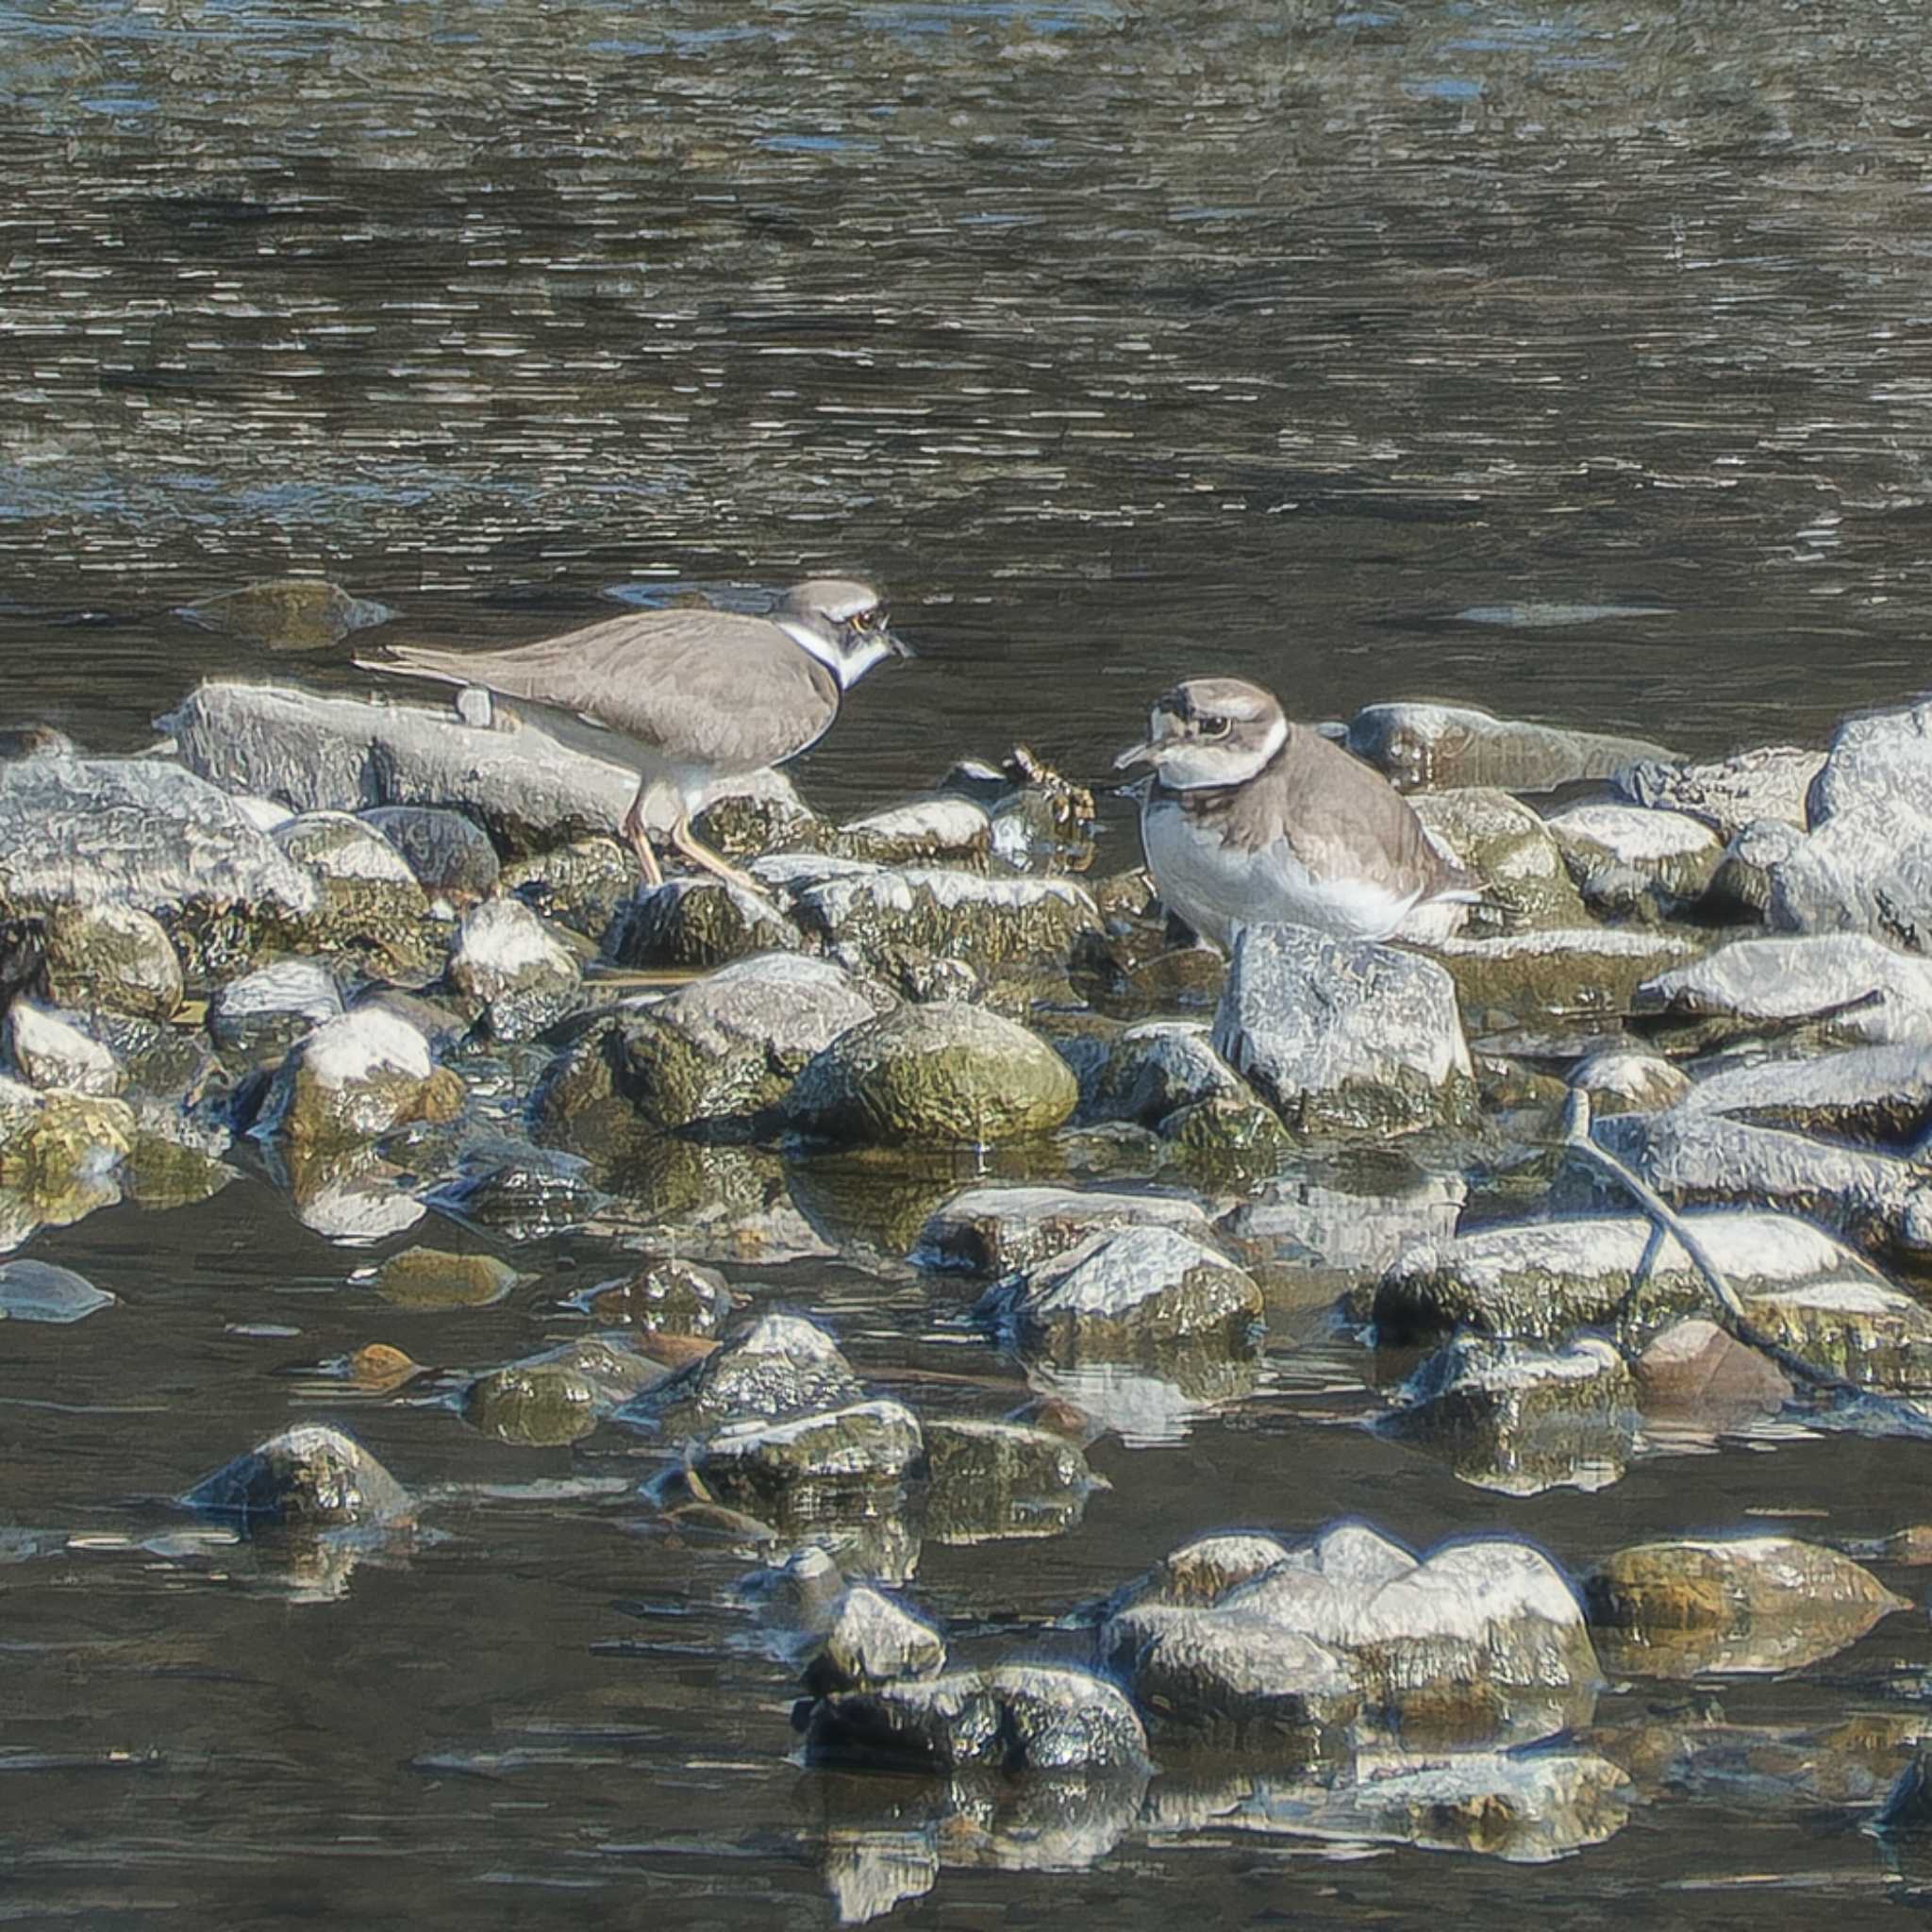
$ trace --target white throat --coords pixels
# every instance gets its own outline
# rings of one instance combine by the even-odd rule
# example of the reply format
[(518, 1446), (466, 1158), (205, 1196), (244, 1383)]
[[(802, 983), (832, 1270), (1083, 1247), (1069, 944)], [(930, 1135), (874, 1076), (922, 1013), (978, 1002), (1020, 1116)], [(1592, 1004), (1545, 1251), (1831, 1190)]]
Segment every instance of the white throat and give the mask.
[(1287, 720), (1277, 718), (1260, 746), (1242, 752), (1210, 741), (1193, 741), (1162, 752), (1158, 768), (1162, 784), (1180, 790), (1221, 788), (1244, 783), (1257, 776), (1283, 748), (1288, 733)]
[(878, 636), (869, 637), (858, 650), (841, 653), (835, 641), (814, 628), (796, 620), (779, 618), (774, 621), (798, 645), (831, 671), (841, 691), (849, 689), (859, 677), (891, 653), (891, 645)]

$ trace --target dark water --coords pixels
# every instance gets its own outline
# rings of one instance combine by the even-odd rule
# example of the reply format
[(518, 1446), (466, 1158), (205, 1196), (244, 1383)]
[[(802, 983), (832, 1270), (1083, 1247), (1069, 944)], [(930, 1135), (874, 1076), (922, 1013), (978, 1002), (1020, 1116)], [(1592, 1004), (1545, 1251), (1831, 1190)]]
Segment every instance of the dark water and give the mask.
[[(1188, 669), (1244, 670), (1318, 717), (1393, 695), (1439, 695), (1705, 748), (1823, 735), (1841, 711), (1918, 688), (1932, 516), (1932, 221), (1924, 179), (1932, 42), (1917, 6), (1348, 4), (437, 5), (68, 4), (0, 8), (0, 629), (8, 710), (116, 749), (202, 675), (358, 681), (339, 658), (277, 662), (174, 620), (171, 607), (272, 573), (321, 573), (399, 608), (398, 634), (510, 642), (603, 611), (608, 591), (769, 586), (824, 565), (874, 575), (924, 656), (867, 684), (799, 777), (821, 805), (879, 804), (1019, 735), (1080, 774), (1131, 735), (1149, 694)], [(471, 1499), (435, 1512), (440, 1540), (325, 1571), (253, 1547), (197, 1544), (149, 1505), (298, 1413), (346, 1421), (410, 1484), (511, 1484), (644, 1471), (611, 1430), (570, 1453), (491, 1446), (441, 1408), (305, 1402), (275, 1369), (382, 1339), (428, 1362), (490, 1363), (572, 1331), (552, 1300), (623, 1265), (620, 1242), (585, 1236), (505, 1249), (541, 1281), (490, 1311), (409, 1316), (347, 1280), (369, 1258), (308, 1233), (258, 1178), (166, 1217), (118, 1207), (35, 1244), (126, 1300), (77, 1328), (0, 1327), (0, 1916), (24, 1924), (823, 1924), (827, 1833), (892, 1821), (891, 1790), (835, 1787), (787, 1760), (791, 1676), (731, 1599), (742, 1558), (663, 1533), (634, 1500)], [(946, 1870), (904, 1924), (1411, 1922), (1782, 1925), (1903, 1918), (1902, 1891), (1858, 1823), (1915, 1728), (1932, 1642), (1915, 1612), (1813, 1672), (1687, 1696), (1641, 1685), (1606, 1697), (1601, 1724), (1726, 1740), (1661, 1780), (1611, 1842), (1548, 1868), (1136, 1825), (1085, 1870)], [(1352, 1510), (1422, 1544), (1457, 1529), (1513, 1528), (1575, 1568), (1640, 1534), (1745, 1524), (1874, 1535), (1923, 1516), (1932, 1450), (1799, 1437), (1653, 1457), (1601, 1493), (1498, 1498), (1357, 1428), (1369, 1364), (1307, 1316), (1282, 1315), (1257, 1391), (1165, 1443), (1094, 1449), (1113, 1486), (1057, 1541), (923, 1550), (913, 1590), (979, 1654), (1065, 1644), (1046, 1625), (1187, 1535), (1231, 1521), (1300, 1527)], [(1020, 1369), (940, 1335), (957, 1290), (831, 1259), (730, 1273), (752, 1299), (818, 1310), (869, 1374), (981, 1374), (921, 1400), (996, 1415), (1027, 1393)], [(1866, 1776), (1806, 1775), (1864, 1725)]]

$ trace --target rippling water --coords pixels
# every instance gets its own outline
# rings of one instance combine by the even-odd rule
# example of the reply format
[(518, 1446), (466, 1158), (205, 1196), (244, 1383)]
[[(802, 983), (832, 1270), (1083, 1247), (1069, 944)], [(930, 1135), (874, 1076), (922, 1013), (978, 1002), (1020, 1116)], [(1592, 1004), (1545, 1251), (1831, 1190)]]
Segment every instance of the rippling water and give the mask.
[[(1089, 775), (1174, 676), (1212, 665), (1257, 675), (1311, 717), (1424, 693), (1707, 748), (1822, 735), (1841, 711), (1918, 687), (1932, 515), (1932, 322), (1925, 165), (1932, 42), (1916, 5), (1342, 0), (876, 4), (45, 4), (0, 8), (0, 627), (8, 710), (123, 748), (199, 675), (243, 673), (358, 687), (341, 657), (275, 661), (175, 620), (173, 607), (275, 573), (322, 573), (399, 609), (395, 634), (507, 643), (598, 614), (609, 594), (734, 593), (831, 566), (885, 582), (920, 661), (869, 682), (799, 776), (818, 804), (881, 803), (1017, 736)], [(545, 1292), (463, 1315), (399, 1315), (345, 1280), (354, 1266), (255, 1179), (164, 1218), (114, 1208), (43, 1244), (129, 1304), (75, 1329), (0, 1329), (0, 1912), (25, 1923), (181, 1923), (822, 1924), (830, 1797), (785, 1758), (791, 1678), (725, 1600), (742, 1564), (606, 1501), (475, 1500), (440, 1514), (443, 1540), (293, 1588), (251, 1551), (162, 1541), (139, 1499), (174, 1492), (301, 1406), (273, 1369), (382, 1338), (430, 1362), (498, 1361), (566, 1330), (546, 1308), (613, 1258), (588, 1237), (520, 1249)], [(1399, 1852), (1362, 1861), (1238, 1833), (1141, 1836), (1076, 1874), (951, 1870), (902, 1923), (1352, 1923), (1426, 1908), (1456, 1923), (1799, 1924), (1895, 1910), (1853, 1790), (1790, 1769), (1860, 1724), (1887, 1741), (1915, 1729), (1924, 1619), (1899, 1616), (1824, 1671), (1675, 1702), (1641, 1688), (1607, 1699), (1606, 1723), (1720, 1735), (1612, 1843), (1547, 1870)], [(1354, 1510), (1424, 1544), (1453, 1529), (1514, 1527), (1575, 1567), (1643, 1532), (1762, 1523), (1876, 1535), (1924, 1512), (1924, 1448), (1802, 1440), (1650, 1460), (1602, 1495), (1495, 1498), (1357, 1428), (1364, 1365), (1308, 1320), (1278, 1322), (1270, 1382), (1166, 1446), (1095, 1450), (1114, 1487), (1058, 1541), (923, 1553), (917, 1592), (982, 1651), (1054, 1642), (1051, 1620), (1192, 1532), (1231, 1520), (1301, 1526)], [(1024, 1395), (1019, 1369), (932, 1339), (950, 1291), (835, 1263), (738, 1275), (753, 1296), (824, 1310), (866, 1371), (984, 1374), (993, 1386), (938, 1399), (992, 1414)], [(441, 1410), (333, 1406), (411, 1483), (509, 1483), (626, 1469), (625, 1441), (548, 1453), (491, 1447)]]

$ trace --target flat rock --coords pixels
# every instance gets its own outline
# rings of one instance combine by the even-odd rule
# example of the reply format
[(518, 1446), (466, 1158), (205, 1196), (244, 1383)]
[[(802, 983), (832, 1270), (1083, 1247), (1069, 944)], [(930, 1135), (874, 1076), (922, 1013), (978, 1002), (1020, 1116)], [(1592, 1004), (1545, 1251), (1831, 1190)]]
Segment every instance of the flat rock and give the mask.
[(1827, 1043), (1871, 1043), (1932, 1040), (1932, 964), (1907, 957), (1868, 936), (1848, 935), (1740, 940), (1648, 978), (1637, 990), (1631, 1003), (1633, 1012), (1657, 1016), (1655, 1024), (1690, 1031), (1699, 1041), (1805, 1024)]
[(1295, 926), (1261, 925), (1240, 930), (1211, 1034), (1215, 1049), (1298, 1131), (1361, 1129), (1396, 1131), (1463, 1117), (1474, 1106), (1473, 1070), (1450, 977), (1432, 961), (1391, 947), (1336, 940)]
[(1789, 746), (1753, 748), (1723, 759), (1678, 764), (1654, 759), (1638, 759), (1613, 774), (1614, 789), (1636, 805), (1688, 815), (1712, 827), (1721, 838), (1729, 841), (1752, 823), (1771, 821), (1803, 829), (1807, 824), (1807, 793), (1825, 762), (1825, 753)]
[[(207, 683), (158, 724), (175, 738), (183, 765), (220, 786), (281, 800), (300, 810), (356, 810), (378, 805), (425, 805), (461, 811), (483, 826), (502, 852), (522, 855), (617, 830), (637, 789), (636, 772), (585, 755), (531, 725), (493, 713), (493, 723), (480, 727), (463, 723), (453, 709), (321, 697), (287, 689), (233, 683)], [(774, 773), (722, 786), (719, 792), (791, 787)]]
[(1677, 1103), (1691, 1092), (1691, 1081), (1678, 1067), (1657, 1056), (1634, 1050), (1607, 1049), (1588, 1056), (1574, 1068), (1568, 1084), (1589, 1095), (1593, 1114), (1602, 1118), (1626, 1112), (1656, 1112)]
[(1647, 929), (1591, 926), (1515, 934), (1496, 939), (1453, 939), (1431, 948), (1432, 956), (1451, 974), (1458, 1000), (1472, 1028), (1486, 1032), (1617, 1017), (1629, 1010), (1639, 986), (1698, 958), (1699, 944), (1680, 935)]
[(1206, 1241), (1211, 1225), (1199, 1202), (1183, 1195), (1082, 1191), (1068, 1188), (986, 1185), (970, 1188), (954, 1195), (924, 1223), (911, 1257), (918, 1265), (997, 1276), (1027, 1271), (1100, 1232), (1131, 1225), (1160, 1225)]
[(1794, 1391), (1790, 1377), (1766, 1355), (1739, 1341), (1716, 1324), (1703, 1317), (1687, 1317), (1667, 1326), (1651, 1340), (1632, 1367), (1645, 1414), (1707, 1422), (1720, 1427), (1780, 1410)]
[(311, 912), (320, 901), (316, 880), (290, 860), (222, 790), (176, 765), (155, 759), (96, 759), (53, 757), (0, 763), (0, 900), (14, 908), (115, 901), (157, 913), (194, 905), (237, 904), (291, 917)]
[(943, 794), (874, 812), (846, 823), (839, 828), (839, 849), (859, 858), (889, 865), (941, 862), (947, 864), (983, 860), (991, 847), (992, 824), (984, 806), (958, 794)]
[(936, 1007), (906, 1007), (841, 1034), (805, 1066), (784, 1099), (784, 1118), (794, 1130), (828, 1140), (883, 1146), (920, 1145), (982, 1146), (1050, 1132), (1073, 1116), (1079, 1094), (1074, 1073), (1053, 1049), (1024, 1027), (982, 1008), (950, 1003)]
[(1631, 1546), (1613, 1553), (1584, 1579), (1591, 1628), (1604, 1643), (1607, 1662), (1619, 1673), (1661, 1677), (1783, 1671), (1801, 1667), (1852, 1644), (1891, 1611), (1910, 1607), (1858, 1563), (1834, 1550), (1781, 1535), (1721, 1540), (1674, 1539)]
[(406, 1517), (413, 1507), (406, 1491), (369, 1451), (348, 1435), (325, 1424), (301, 1424), (278, 1434), (205, 1477), (181, 1498), (186, 1507), (205, 1513), (238, 1518), (252, 1526), (275, 1524), (352, 1525), (379, 1524)]
[(1839, 1141), (1907, 1151), (1915, 1148), (1932, 1125), (1932, 1044), (1904, 1043), (1857, 1047), (1809, 1058), (1765, 1060), (1724, 1069), (1690, 1088), (1680, 1104), (1686, 1111), (1707, 1111), (1759, 1124), (1788, 1128)]
[(1190, 1341), (1245, 1346), (1263, 1314), (1263, 1300), (1257, 1282), (1219, 1251), (1168, 1226), (1140, 1225), (1098, 1232), (1015, 1281), (991, 1290), (976, 1311), (980, 1318), (1064, 1357), (1133, 1353)]
[(1345, 737), (1349, 749), (1384, 773), (1400, 791), (1480, 785), (1513, 791), (1541, 791), (1579, 779), (1608, 777), (1635, 759), (1649, 758), (1674, 762), (1674, 755), (1645, 741), (1568, 730), (1527, 721), (1500, 719), (1478, 708), (1406, 701), (1367, 706), (1351, 721)]
[[(1495, 1224), (1408, 1248), (1382, 1275), (1374, 1297), (1374, 1317), (1380, 1339), (1393, 1343), (1467, 1328), (1479, 1334), (1560, 1341), (1576, 1326), (1607, 1325), (1626, 1314), (1652, 1321), (1672, 1313), (1699, 1311), (1707, 1305), (1708, 1289), (1674, 1237), (1662, 1240), (1641, 1292), (1636, 1275), (1654, 1235), (1646, 1216), (1627, 1214)], [(1740, 1293), (1783, 1290), (1823, 1279), (1883, 1277), (1822, 1228), (1781, 1213), (1701, 1212), (1690, 1217), (1700, 1241)]]
[(1850, 1382), (1889, 1392), (1916, 1395), (1932, 1393), (1932, 1311), (1906, 1292), (1858, 1277), (1846, 1280), (1821, 1282), (1750, 1297), (1745, 1306), (1752, 1328), (1801, 1358), (1837, 1373)]
[(581, 975), (576, 958), (521, 900), (508, 897), (484, 900), (464, 915), (448, 958), (448, 985), (468, 1015), (481, 1019), (497, 1039), (513, 1041), (531, 1039), (565, 1016), (578, 1002)]

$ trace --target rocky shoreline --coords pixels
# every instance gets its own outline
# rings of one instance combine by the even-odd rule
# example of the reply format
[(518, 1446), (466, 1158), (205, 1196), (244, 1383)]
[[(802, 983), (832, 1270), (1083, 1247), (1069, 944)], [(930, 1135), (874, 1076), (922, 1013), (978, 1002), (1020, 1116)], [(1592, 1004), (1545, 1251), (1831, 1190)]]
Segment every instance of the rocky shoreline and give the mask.
[[(1253, 1391), (1284, 1309), (1353, 1339), (1376, 1396), (1371, 1425), (1500, 1497), (1612, 1486), (1658, 1441), (1785, 1428), (1932, 1435), (1932, 707), (1848, 720), (1824, 753), (1772, 746), (1697, 764), (1647, 745), (1419, 704), (1372, 707), (1345, 738), (1410, 794), (1431, 835), (1486, 885), (1458, 931), (1370, 945), (1278, 926), (1243, 930), (1227, 960), (1169, 924), (1139, 869), (1098, 873), (1091, 798), (1026, 754), (947, 773), (929, 797), (833, 826), (774, 773), (708, 806), (698, 830), (759, 881), (764, 897), (689, 876), (644, 892), (616, 831), (631, 781), (497, 710), (416, 708), (218, 683), (164, 718), (166, 753), (92, 759), (58, 741), (0, 765), (0, 920), (43, 973), (8, 1009), (0, 1098), (0, 1249), (122, 1201), (166, 1210), (258, 1168), (329, 1241), (391, 1248), (371, 1276), (394, 1307), (487, 1307), (524, 1285), (510, 1261), (392, 1245), (433, 1210), (507, 1247), (573, 1231), (626, 1268), (575, 1304), (583, 1332), (560, 1347), (458, 1372), (421, 1367), (380, 1341), (325, 1370), (366, 1394), (442, 1404), (497, 1443), (554, 1447), (618, 1436), (649, 1468), (627, 1493), (743, 1551), (748, 1593), (801, 1670), (797, 1750), (828, 1778), (880, 1766), (927, 1774), (925, 1808), (883, 1859), (876, 1832), (834, 1833), (828, 1877), (843, 1917), (866, 1918), (973, 1857), (1078, 1864), (1125, 1838), (1214, 1827), (1553, 1857), (1619, 1830), (1646, 1772), (1591, 1720), (1605, 1681), (1795, 1670), (1853, 1643), (1904, 1601), (1855, 1555), (1789, 1537), (1668, 1538), (1624, 1546), (1577, 1578), (1507, 1533), (1415, 1552), (1363, 1523), (1236, 1532), (1216, 1521), (1103, 1603), (1068, 1604), (1055, 1653), (985, 1657), (907, 1599), (922, 1546), (1061, 1535), (1103, 1484), (1087, 1453), (1104, 1433), (1163, 1441)], [(430, 1533), (439, 1505), (334, 1426), (305, 1423), (239, 1454), (179, 1501), (277, 1550), (305, 1590), (342, 1589), (360, 1551)], [(892, 1279), (955, 1281), (959, 1345), (1009, 1353), (1039, 1392), (1020, 1413), (969, 1416), (867, 1380), (811, 1310), (747, 1307), (732, 1269), (833, 1256)], [(0, 1263), (0, 1318), (135, 1321), (73, 1273), (24, 1257)], [(1599, 1147), (1685, 1219), (1664, 1229), (1563, 1125), (1573, 1092), (1588, 1095)]]

